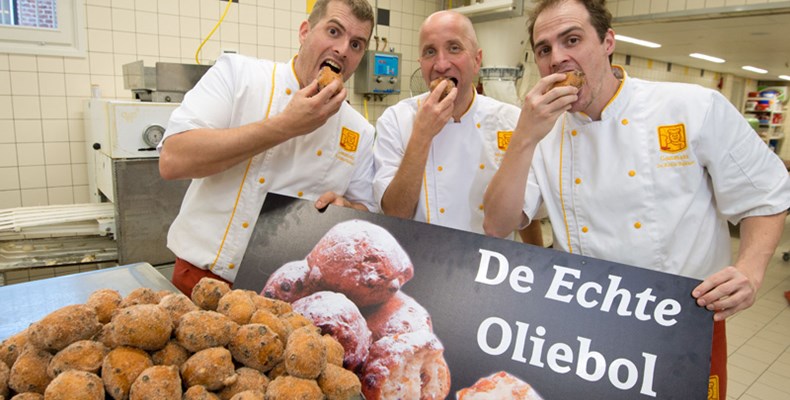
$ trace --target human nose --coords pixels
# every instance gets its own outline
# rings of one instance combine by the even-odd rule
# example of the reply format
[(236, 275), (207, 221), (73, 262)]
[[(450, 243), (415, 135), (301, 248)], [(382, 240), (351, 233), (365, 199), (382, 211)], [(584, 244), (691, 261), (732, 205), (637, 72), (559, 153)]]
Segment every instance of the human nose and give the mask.
[(568, 61), (568, 55), (563, 49), (559, 48), (554, 48), (551, 52), (551, 68), (552, 72), (556, 72), (560, 70), (564, 64)]
[(337, 40), (334, 46), (333, 47), (334, 52), (343, 58), (346, 58), (348, 53), (351, 46), (350, 43), (344, 40)]
[(450, 68), (451, 64), (448, 57), (443, 52), (439, 52), (436, 57), (433, 68), (438, 72), (445, 72)]

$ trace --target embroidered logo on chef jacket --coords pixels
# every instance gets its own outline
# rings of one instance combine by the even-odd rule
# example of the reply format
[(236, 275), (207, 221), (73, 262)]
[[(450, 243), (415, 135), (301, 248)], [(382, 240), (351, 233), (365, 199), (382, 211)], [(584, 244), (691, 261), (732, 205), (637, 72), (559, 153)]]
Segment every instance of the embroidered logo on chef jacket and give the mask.
[(498, 131), (497, 134), (497, 144), (499, 149), (503, 151), (506, 151), (509, 145), (513, 132), (514, 131)]
[(681, 123), (676, 125), (662, 126), (658, 126), (658, 136), (661, 152), (676, 153), (685, 150), (687, 145), (685, 129), (685, 125)]
[(719, 379), (718, 375), (711, 375), (709, 378), (708, 396), (707, 399), (710, 400), (720, 400), (719, 387)]
[(345, 127), (343, 127), (341, 132), (340, 143), (341, 148), (349, 152), (355, 152), (358, 146), (360, 137), (360, 134)]

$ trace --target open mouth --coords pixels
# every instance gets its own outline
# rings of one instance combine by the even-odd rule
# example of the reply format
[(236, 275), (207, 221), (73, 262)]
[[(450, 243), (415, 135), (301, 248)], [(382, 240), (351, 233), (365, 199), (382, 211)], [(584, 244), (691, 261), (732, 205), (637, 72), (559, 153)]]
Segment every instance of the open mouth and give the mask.
[(456, 78), (452, 78), (448, 76), (441, 76), (433, 80), (440, 79), (446, 79), (451, 82), (457, 87), (458, 87), (458, 79)]
[(320, 67), (322, 68), (326, 66), (327, 67), (328, 67), (334, 72), (339, 74), (341, 72), (342, 68), (337, 63), (332, 60), (325, 60), (325, 61), (321, 63)]

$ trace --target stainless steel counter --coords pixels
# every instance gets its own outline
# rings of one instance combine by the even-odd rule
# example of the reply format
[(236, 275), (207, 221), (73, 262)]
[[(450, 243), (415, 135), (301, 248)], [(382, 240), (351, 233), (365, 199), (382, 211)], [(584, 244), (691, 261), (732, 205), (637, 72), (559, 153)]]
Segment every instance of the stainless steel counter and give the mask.
[(117, 290), (123, 297), (133, 290), (142, 287), (158, 290), (169, 290), (177, 293), (178, 289), (147, 262), (128, 265), (35, 281), (0, 287), (0, 341), (26, 328), (31, 323), (39, 320), (51, 312), (67, 305), (85, 303), (89, 295), (96, 290), (106, 288)]

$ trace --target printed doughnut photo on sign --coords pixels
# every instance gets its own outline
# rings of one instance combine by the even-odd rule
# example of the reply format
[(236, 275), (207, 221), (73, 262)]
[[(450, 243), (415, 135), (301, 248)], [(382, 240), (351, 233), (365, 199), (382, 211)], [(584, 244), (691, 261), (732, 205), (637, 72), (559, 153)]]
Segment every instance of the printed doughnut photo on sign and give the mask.
[(400, 290), (414, 276), (414, 268), (408, 255), (396, 239), (386, 229), (365, 220), (353, 219), (335, 224), (320, 238), (304, 259), (287, 262), (272, 273), (260, 291), (261, 295), (291, 303), (294, 310), (308, 318), (326, 334), (336, 339), (344, 348), (343, 367), (358, 374), (362, 383), (362, 390), (366, 399), (415, 398), (445, 399), (450, 392), (450, 371), (443, 357), (444, 348), (432, 329), (430, 314), (418, 302)]

